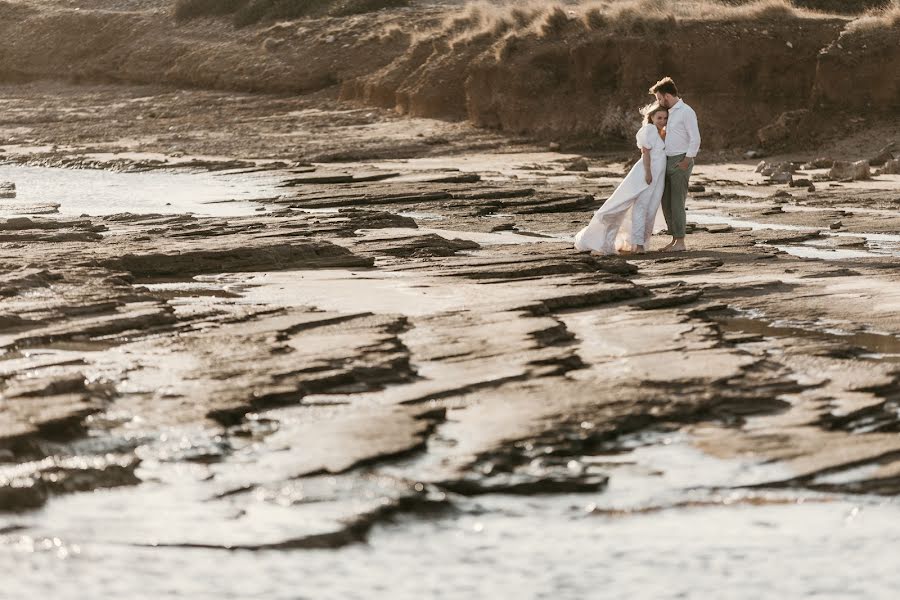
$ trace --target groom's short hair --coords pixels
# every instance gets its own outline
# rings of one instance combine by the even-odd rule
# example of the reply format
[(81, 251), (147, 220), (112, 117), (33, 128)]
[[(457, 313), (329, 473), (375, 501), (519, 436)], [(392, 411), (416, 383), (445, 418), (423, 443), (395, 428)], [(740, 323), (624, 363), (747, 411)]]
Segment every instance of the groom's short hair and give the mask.
[(665, 94), (670, 94), (674, 96), (679, 96), (677, 87), (671, 77), (664, 77), (652, 86), (649, 91), (650, 94), (660, 93)]

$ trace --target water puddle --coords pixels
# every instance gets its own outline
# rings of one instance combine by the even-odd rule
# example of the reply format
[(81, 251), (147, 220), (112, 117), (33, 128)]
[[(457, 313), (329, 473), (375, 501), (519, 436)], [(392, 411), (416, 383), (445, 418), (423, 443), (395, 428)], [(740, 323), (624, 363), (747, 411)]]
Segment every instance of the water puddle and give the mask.
[(773, 247), (779, 250), (796, 257), (823, 260), (844, 260), (862, 258), (873, 258), (885, 255), (883, 253), (869, 252), (857, 250), (833, 249), (817, 247), (811, 244), (801, 244), (797, 245), (774, 245)]
[(60, 214), (71, 217), (85, 214), (95, 216), (126, 212), (176, 214), (190, 213), (209, 216), (246, 216), (254, 214), (259, 205), (252, 202), (279, 196), (276, 176), (254, 176), (158, 171), (139, 173), (125, 173), (100, 170), (86, 170), (10, 165), (0, 165), (0, 180), (16, 183), (16, 198), (4, 200), (0, 209), (3, 217), (34, 214), (31, 207), (58, 204)]
[(827, 342), (837, 342), (841, 344), (867, 351), (859, 357), (882, 361), (900, 362), (900, 338), (891, 334), (872, 332), (847, 332), (829, 327), (815, 328), (815, 325), (802, 325), (776, 321), (768, 321), (762, 318), (755, 318), (748, 316), (732, 316), (717, 318), (713, 315), (714, 320), (724, 332), (758, 335), (771, 338), (790, 339), (808, 339)]
[(726, 224), (735, 227), (744, 227), (754, 230), (766, 230), (808, 232), (817, 232), (829, 238), (857, 238), (864, 239), (867, 250), (855, 250), (840, 248), (825, 248), (821, 240), (813, 240), (794, 245), (776, 245), (778, 249), (798, 257), (828, 260), (837, 260), (891, 256), (900, 257), (900, 234), (868, 233), (835, 232), (816, 227), (763, 223), (726, 216), (718, 213), (690, 211), (689, 220), (701, 225), (716, 224)]

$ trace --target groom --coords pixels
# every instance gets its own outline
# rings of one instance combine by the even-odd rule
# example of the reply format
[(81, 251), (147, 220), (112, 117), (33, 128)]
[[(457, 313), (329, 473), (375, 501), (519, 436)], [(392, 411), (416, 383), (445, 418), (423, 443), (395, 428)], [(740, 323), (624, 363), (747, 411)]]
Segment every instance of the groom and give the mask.
[(669, 114), (665, 140), (667, 160), (665, 183), (662, 201), (662, 208), (669, 233), (673, 236), (672, 241), (661, 250), (665, 251), (686, 251), (685, 241), (686, 215), (685, 205), (690, 177), (694, 166), (694, 159), (700, 148), (701, 139), (695, 111), (681, 99), (674, 81), (669, 77), (665, 77), (652, 86), (649, 91), (654, 94), (659, 104), (669, 109)]

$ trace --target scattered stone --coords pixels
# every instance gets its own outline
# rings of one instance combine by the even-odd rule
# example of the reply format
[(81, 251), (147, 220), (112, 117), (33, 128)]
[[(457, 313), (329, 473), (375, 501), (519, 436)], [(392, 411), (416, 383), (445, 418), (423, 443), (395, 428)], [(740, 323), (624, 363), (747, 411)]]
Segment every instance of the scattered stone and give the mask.
[(497, 225), (493, 226), (490, 231), (492, 232), (509, 231), (515, 231), (515, 224), (511, 222), (508, 223), (504, 223)]
[(589, 170), (589, 166), (587, 160), (583, 158), (578, 158), (570, 163), (565, 169), (566, 171), (577, 172), (585, 172)]
[(894, 159), (886, 162), (880, 172), (882, 174), (900, 174), (900, 159)]
[(744, 158), (748, 159), (748, 160), (765, 156), (764, 152), (760, 150), (749, 150), (744, 153)]
[(832, 159), (821, 157), (813, 160), (803, 165), (803, 169), (830, 169), (834, 165), (835, 161)]
[(0, 182), (0, 198), (16, 198), (16, 185), (12, 182)]
[(788, 162), (768, 163), (764, 161), (757, 166), (756, 172), (768, 177), (772, 177), (776, 175), (785, 173), (788, 174), (792, 174), (797, 171), (797, 167), (794, 163)]
[(811, 193), (816, 191), (816, 187), (812, 184), (810, 184), (807, 189), (808, 190), (806, 191)]
[(863, 160), (851, 163), (849, 162), (835, 162), (828, 175), (833, 179), (838, 180), (864, 180), (870, 178), (870, 166), (868, 161)]
[(772, 195), (773, 198), (792, 198), (793, 196), (788, 192), (784, 190), (779, 190)]
[(699, 185), (690, 185), (688, 189), (689, 192), (694, 193), (700, 193), (705, 192), (705, 187), (702, 185), (697, 184)]
[(800, 178), (802, 179), (797, 179), (790, 182), (790, 187), (808, 187), (812, 185), (812, 180), (805, 178)]
[(789, 184), (789, 185), (793, 183), (793, 175), (788, 172), (777, 172), (772, 175), (769, 179), (769, 183), (776, 184)]
[(551, 152), (558, 152), (561, 148), (560, 144), (556, 142), (550, 142), (548, 146), (548, 150)]
[(831, 230), (837, 230), (842, 228), (844, 224), (840, 221), (836, 221), (829, 226)]

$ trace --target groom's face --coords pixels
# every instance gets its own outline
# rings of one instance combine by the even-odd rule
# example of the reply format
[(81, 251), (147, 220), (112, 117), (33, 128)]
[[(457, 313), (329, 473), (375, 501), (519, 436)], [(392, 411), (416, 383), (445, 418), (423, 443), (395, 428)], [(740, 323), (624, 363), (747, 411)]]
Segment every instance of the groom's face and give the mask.
[(671, 104), (669, 100), (671, 97), (670, 95), (661, 93), (656, 91), (655, 96), (660, 106), (667, 108), (671, 108)]

